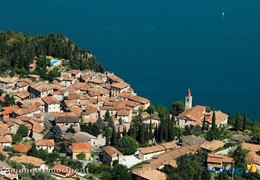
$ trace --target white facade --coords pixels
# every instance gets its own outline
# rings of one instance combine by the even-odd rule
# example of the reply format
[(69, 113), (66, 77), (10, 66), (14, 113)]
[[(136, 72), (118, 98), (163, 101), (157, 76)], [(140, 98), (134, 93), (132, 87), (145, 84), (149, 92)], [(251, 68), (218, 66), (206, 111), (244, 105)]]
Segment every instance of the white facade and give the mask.
[(37, 151), (38, 150), (43, 149), (41, 150), (45, 150), (49, 153), (52, 153), (54, 149), (54, 146), (48, 147), (50, 146), (36, 146)]
[(45, 111), (48, 112), (60, 112), (60, 104), (45, 104)]
[(165, 152), (165, 149), (164, 151), (160, 151), (152, 153), (146, 154), (142, 154), (139, 150), (139, 155), (138, 153), (139, 159), (141, 159), (143, 161), (149, 160), (153, 158), (155, 156)]

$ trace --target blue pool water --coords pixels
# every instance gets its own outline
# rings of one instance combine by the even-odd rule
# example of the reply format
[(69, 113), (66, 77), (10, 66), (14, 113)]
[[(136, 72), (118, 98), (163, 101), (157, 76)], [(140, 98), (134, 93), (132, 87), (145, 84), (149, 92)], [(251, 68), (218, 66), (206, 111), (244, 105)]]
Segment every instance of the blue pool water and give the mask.
[(58, 62), (60, 61), (58, 60), (54, 59), (50, 61), (50, 64), (53, 66)]

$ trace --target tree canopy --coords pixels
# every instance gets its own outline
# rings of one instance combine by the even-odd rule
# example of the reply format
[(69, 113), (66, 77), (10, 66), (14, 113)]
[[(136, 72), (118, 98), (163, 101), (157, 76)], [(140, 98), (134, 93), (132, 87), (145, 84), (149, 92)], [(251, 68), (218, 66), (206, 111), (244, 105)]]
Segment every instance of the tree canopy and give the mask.
[(136, 141), (131, 137), (127, 136), (123, 136), (125, 137), (120, 138), (116, 146), (116, 148), (120, 151), (125, 155), (129, 155), (133, 154), (137, 151), (138, 145)]

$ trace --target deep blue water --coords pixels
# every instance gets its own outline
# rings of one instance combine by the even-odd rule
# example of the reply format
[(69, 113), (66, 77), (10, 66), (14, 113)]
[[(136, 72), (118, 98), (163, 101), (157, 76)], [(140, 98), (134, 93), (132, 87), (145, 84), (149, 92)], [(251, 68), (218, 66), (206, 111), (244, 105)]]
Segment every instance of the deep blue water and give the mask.
[[(21, 31), (31, 34), (36, 34), (40, 33), (47, 34), (51, 32), (61, 33), (66, 35), (82, 47), (90, 50), (96, 55), (99, 61), (105, 65), (106, 69), (113, 71), (132, 85), (137, 93), (150, 99), (156, 104), (162, 104), (168, 107), (175, 100), (184, 99), (188, 87), (192, 89), (194, 104), (210, 105), (214, 108), (233, 113), (238, 110), (242, 113), (247, 112), (252, 119), (260, 119), (259, 111), (260, 91), (260, 70), (260, 0), (165, 0), (161, 1), (155, 0), (109, 0), (79, 0), (75, 1), (67, 0), (45, 0), (38, 1), (30, 0), (24, 1), (0, 0), (0, 29)], [(224, 11), (226, 16), (221, 16)]]

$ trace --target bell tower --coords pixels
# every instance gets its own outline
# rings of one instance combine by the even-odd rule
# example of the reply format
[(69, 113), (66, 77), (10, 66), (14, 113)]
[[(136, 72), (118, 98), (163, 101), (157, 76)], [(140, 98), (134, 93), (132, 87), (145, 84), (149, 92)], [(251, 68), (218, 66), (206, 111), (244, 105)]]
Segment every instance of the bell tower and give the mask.
[(192, 106), (192, 98), (191, 91), (192, 90), (188, 89), (187, 96), (185, 98), (185, 110), (190, 109)]

